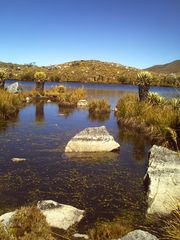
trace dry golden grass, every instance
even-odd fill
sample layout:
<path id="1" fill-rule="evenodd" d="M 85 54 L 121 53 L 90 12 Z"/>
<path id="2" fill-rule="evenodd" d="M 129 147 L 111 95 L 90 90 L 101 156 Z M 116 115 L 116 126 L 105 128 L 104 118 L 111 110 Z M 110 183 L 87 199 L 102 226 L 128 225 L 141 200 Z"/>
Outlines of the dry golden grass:
<path id="1" fill-rule="evenodd" d="M 160 104 L 155 105 L 150 102 L 140 102 L 137 97 L 138 96 L 132 95 L 128 95 L 119 100 L 117 107 L 117 113 L 116 113 L 119 123 L 126 125 L 144 133 L 159 141 L 166 146 L 171 142 L 177 147 L 177 137 L 176 132 L 180 123 L 180 113 L 178 108 L 175 109 L 171 104 L 167 103 L 163 105 L 158 105 Z"/>
<path id="2" fill-rule="evenodd" d="M 110 111 L 110 105 L 107 101 L 103 99 L 98 99 L 100 100 L 93 100 L 89 102 L 89 113 L 95 113 L 93 114 L 98 113 L 98 114 L 109 113 Z"/>
<path id="3" fill-rule="evenodd" d="M 8 91 L 2 90 L 0 88 L 0 119 L 7 119 L 11 118 L 11 117 L 16 115 L 19 109 L 22 104 L 22 100 L 20 96 L 21 95 L 17 95 L 6 92 Z"/>
<path id="4" fill-rule="evenodd" d="M 166 220 L 165 221 L 165 226 L 163 228 L 164 231 L 166 233 L 164 234 L 166 239 L 169 240 L 179 240 L 180 238 L 180 208 L 179 206 L 176 210 L 171 213 L 170 217 Z"/>
<path id="5" fill-rule="evenodd" d="M 122 220 L 120 220 L 118 221 L 102 223 L 97 223 L 95 227 L 89 230 L 88 234 L 90 238 L 90 240 L 104 240 L 113 239 L 117 239 L 125 235 L 129 232 L 135 229 L 133 227 L 128 221 Z"/>
<path id="6" fill-rule="evenodd" d="M 61 87 L 63 86 L 58 86 L 51 89 L 45 91 L 45 97 L 47 97 L 52 100 L 55 99 L 55 101 L 59 102 L 60 105 L 68 106 L 73 105 L 71 106 L 76 106 L 78 101 L 85 98 L 86 97 L 86 93 L 85 89 L 81 88 L 73 89 L 68 89 Z"/>
<path id="7" fill-rule="evenodd" d="M 48 225 L 44 216 L 36 207 L 24 207 L 19 210 L 16 213 L 6 231 L 4 230 L 2 226 L 1 225 L 0 232 L 0 240 L 50 240 L 54 240 L 54 237 L 52 237 L 52 233 L 49 226 Z"/>

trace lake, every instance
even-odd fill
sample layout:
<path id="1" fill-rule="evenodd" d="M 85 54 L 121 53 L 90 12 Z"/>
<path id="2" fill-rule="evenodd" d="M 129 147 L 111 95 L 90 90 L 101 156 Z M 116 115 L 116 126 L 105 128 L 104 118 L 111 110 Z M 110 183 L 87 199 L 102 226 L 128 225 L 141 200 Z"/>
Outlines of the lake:
<path id="1" fill-rule="evenodd" d="M 31 204 L 41 200 L 51 199 L 60 203 L 67 204 L 86 210 L 86 216 L 81 224 L 81 228 L 85 229 L 90 225 L 99 220 L 110 220 L 117 218 L 126 217 L 137 224 L 142 225 L 145 218 L 147 206 L 147 193 L 143 183 L 143 178 L 147 168 L 148 158 L 148 151 L 152 146 L 149 140 L 135 132 L 118 127 L 113 111 L 110 116 L 99 119 L 92 118 L 86 110 L 78 109 L 70 109 L 59 107 L 59 105 L 54 103 L 38 103 L 36 104 L 29 104 L 20 111 L 18 117 L 12 121 L 1 123 L 0 134 L 0 210 L 2 213 L 26 204 Z M 113 136 L 120 145 L 120 149 L 117 153 L 81 154 L 65 154 L 64 149 L 66 144 L 73 136 L 86 127 L 102 126 L 105 125 L 107 129 Z M 109 100 L 113 109 L 119 98 L 125 94 L 132 92 L 137 92 L 137 87 L 129 85 L 119 85 L 68 83 L 62 83 L 68 87 L 82 87 L 87 88 L 88 98 L 103 98 Z M 151 90 L 159 93 L 168 98 L 178 96 L 177 90 L 173 88 L 152 87 Z M 26 162 L 18 164 L 11 162 L 12 157 L 27 158 Z M 34 83 L 22 82 L 25 87 L 32 88 Z M 57 84 L 58 83 L 46 83 L 46 89 Z"/>

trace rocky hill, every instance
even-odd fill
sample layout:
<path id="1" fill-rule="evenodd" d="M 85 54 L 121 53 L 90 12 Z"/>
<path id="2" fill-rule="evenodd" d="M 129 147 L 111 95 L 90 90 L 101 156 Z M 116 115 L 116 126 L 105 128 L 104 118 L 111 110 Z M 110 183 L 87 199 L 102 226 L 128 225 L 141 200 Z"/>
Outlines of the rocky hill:
<path id="1" fill-rule="evenodd" d="M 146 70 L 158 73 L 164 73 L 169 74 L 173 73 L 180 74 L 180 60 L 177 60 L 166 64 L 158 65 L 153 66 L 146 69 Z"/>
<path id="2" fill-rule="evenodd" d="M 111 83 L 130 84 L 137 84 L 137 73 L 141 70 L 136 68 L 135 68 L 115 63 L 110 62 L 106 62 L 94 60 L 81 60 L 79 61 L 74 61 L 61 64 L 46 66 L 38 67 L 33 63 L 21 65 L 19 64 L 6 63 L 0 62 L 0 67 L 6 69 L 9 75 L 8 79 L 26 80 L 33 81 L 34 79 L 34 73 L 37 71 L 45 71 L 47 78 L 46 80 L 51 81 L 58 81 L 63 82 L 65 81 L 82 82 Z M 170 74 L 165 74 L 153 72 L 152 71 L 153 77 L 152 85 L 167 86 L 176 86 L 177 81 L 180 77 L 179 75 L 175 76 Z M 151 71 L 151 68 L 147 69 Z"/>

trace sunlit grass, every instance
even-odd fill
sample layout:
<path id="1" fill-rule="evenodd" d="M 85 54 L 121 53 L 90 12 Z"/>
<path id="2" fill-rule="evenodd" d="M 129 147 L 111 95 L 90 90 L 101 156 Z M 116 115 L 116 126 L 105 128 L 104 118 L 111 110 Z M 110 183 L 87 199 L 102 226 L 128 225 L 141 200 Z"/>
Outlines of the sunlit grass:
<path id="1" fill-rule="evenodd" d="M 6 92 L 8 91 L 2 90 L 0 88 L 0 119 L 8 119 L 12 117 L 13 116 L 15 116 L 19 109 L 22 104 L 22 99 L 20 95 L 19 94 L 17 95 L 10 93 Z"/>
<path id="2" fill-rule="evenodd" d="M 156 100 L 153 100 L 141 102 L 138 99 L 136 95 L 128 95 L 119 100 L 117 107 L 117 112 L 116 114 L 118 118 L 119 124 L 123 124 L 145 133 L 155 139 L 159 140 L 162 144 L 167 145 L 171 142 L 177 147 L 177 133 L 178 127 L 180 123 L 180 113 L 179 108 L 175 108 L 170 101 L 165 102 L 163 105 L 156 95 L 152 97 Z M 157 102 L 157 104 L 154 103 Z"/>
<path id="3" fill-rule="evenodd" d="M 32 239 L 43 240 L 54 240 L 54 238 L 50 229 L 50 228 L 47 223 L 44 215 L 34 206 L 30 207 L 22 207 L 21 209 L 17 210 L 16 214 L 13 216 L 11 221 L 6 230 L 5 231 L 2 225 L 0 227 L 0 239 L 5 240 L 28 240 Z"/>

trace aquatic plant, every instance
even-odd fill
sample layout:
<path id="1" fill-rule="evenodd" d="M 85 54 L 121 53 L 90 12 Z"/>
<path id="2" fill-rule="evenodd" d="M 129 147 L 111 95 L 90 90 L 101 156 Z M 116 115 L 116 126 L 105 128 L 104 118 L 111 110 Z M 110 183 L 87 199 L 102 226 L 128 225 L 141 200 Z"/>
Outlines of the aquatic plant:
<path id="1" fill-rule="evenodd" d="M 110 111 L 110 105 L 107 101 L 103 99 L 98 99 L 100 100 L 93 100 L 89 102 L 89 113 L 95 113 L 93 114 L 97 113 L 95 114 L 99 113 L 97 114 L 109 113 Z"/>
<path id="2" fill-rule="evenodd" d="M 152 74 L 147 71 L 141 71 L 141 72 L 137 74 L 138 85 L 139 95 L 139 99 L 140 101 L 144 101 L 147 100 L 150 86 L 153 76 L 152 78 Z"/>

